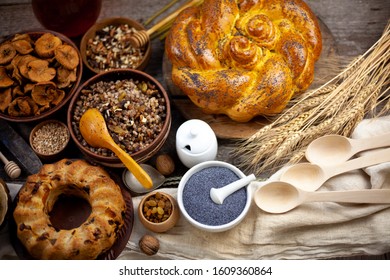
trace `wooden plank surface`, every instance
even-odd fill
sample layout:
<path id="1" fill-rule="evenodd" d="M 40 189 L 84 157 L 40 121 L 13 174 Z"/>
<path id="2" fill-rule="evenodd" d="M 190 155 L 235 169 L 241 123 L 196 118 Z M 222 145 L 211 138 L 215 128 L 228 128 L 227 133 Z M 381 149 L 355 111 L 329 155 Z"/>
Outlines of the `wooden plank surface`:
<path id="1" fill-rule="evenodd" d="M 325 24 L 330 30 L 335 40 L 339 54 L 345 57 L 355 57 L 362 54 L 378 40 L 390 17 L 390 0 L 375 0 L 306 0 L 314 12 Z M 41 27 L 39 23 L 34 17 L 30 0 L 0 0 L 0 39 L 8 34 Z M 132 0 L 103 0 L 103 4 L 100 19 L 114 16 L 129 17 L 142 23 L 149 17 L 169 2 L 169 0 L 144 0 L 140 1 Z M 149 66 L 144 71 L 153 76 L 165 86 L 162 67 L 164 48 L 164 42 L 156 39 L 152 43 L 152 55 Z M 174 120 L 169 138 L 162 151 L 171 153 L 175 153 L 175 134 L 177 129 L 185 119 L 175 107 L 173 107 L 173 116 Z M 230 162 L 234 161 L 230 155 L 235 146 L 233 141 L 219 139 L 218 159 Z M 380 256 L 363 256 L 354 259 L 390 259 L 390 254 Z M 168 12 L 185 2 L 183 0 L 171 8 Z M 177 173 L 183 172 L 184 168 L 179 166 Z M 75 38 L 75 42 L 79 42 L 80 38 Z"/>

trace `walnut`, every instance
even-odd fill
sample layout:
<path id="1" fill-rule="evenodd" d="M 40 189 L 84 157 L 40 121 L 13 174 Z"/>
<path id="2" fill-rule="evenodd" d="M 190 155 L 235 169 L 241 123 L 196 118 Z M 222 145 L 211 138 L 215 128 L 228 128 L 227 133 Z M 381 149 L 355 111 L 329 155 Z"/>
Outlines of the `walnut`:
<path id="1" fill-rule="evenodd" d="M 172 158 L 167 154 L 160 154 L 156 159 L 156 167 L 159 172 L 163 175 L 165 176 L 169 175 L 173 173 L 175 169 L 175 164 Z"/>
<path id="2" fill-rule="evenodd" d="M 149 256 L 153 255 L 157 253 L 159 249 L 159 240 L 154 237 L 150 235 L 146 234 L 140 239 L 139 243 L 139 247 L 142 252 Z"/>

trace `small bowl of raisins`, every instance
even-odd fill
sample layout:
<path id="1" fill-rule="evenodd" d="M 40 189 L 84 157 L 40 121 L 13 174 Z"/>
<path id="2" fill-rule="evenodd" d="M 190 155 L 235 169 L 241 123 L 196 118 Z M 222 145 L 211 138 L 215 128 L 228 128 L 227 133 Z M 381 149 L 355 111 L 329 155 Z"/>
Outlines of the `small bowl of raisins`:
<path id="1" fill-rule="evenodd" d="M 175 226 L 180 217 L 179 210 L 176 200 L 170 195 L 164 192 L 159 191 L 155 191 L 144 196 L 140 202 L 138 208 L 138 217 L 141 222 L 148 230 L 159 233 L 168 231 Z"/>

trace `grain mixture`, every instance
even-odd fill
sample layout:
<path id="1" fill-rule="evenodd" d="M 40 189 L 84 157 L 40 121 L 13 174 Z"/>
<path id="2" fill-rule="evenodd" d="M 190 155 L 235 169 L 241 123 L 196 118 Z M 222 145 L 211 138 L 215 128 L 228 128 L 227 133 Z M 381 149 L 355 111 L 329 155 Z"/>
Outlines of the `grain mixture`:
<path id="1" fill-rule="evenodd" d="M 82 90 L 73 112 L 72 126 L 79 142 L 91 151 L 100 155 L 107 156 L 115 156 L 113 152 L 103 148 L 95 148 L 88 145 L 81 135 L 79 128 L 79 122 L 82 115 L 88 108 L 95 108 L 99 110 L 105 119 L 109 133 L 117 144 L 125 151 L 130 154 L 134 153 L 143 149 L 152 143 L 162 130 L 166 117 L 166 102 L 163 96 L 153 83 L 142 81 L 136 81 L 132 79 L 124 79 L 115 81 L 100 81 Z"/>

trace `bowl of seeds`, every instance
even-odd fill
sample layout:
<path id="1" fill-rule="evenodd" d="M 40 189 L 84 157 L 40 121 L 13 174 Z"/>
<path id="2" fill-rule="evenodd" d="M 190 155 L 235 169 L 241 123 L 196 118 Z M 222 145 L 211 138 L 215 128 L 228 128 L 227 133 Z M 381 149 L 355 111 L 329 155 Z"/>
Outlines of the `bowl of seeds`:
<path id="1" fill-rule="evenodd" d="M 177 203 L 175 199 L 170 195 L 166 193 L 159 191 L 155 191 L 144 196 L 140 202 L 138 208 L 138 215 L 139 219 L 144 226 L 151 231 L 160 233 L 165 232 L 174 227 L 179 219 L 180 215 Z"/>
<path id="2" fill-rule="evenodd" d="M 252 201 L 252 194 L 249 186 L 240 189 L 224 199 L 223 204 L 218 204 L 213 201 L 210 196 L 210 188 L 220 188 L 240 179 L 246 176 L 243 172 L 233 165 L 222 161 L 205 161 L 194 166 L 187 171 L 183 176 L 178 186 L 177 197 L 178 204 L 182 214 L 190 224 L 204 231 L 219 232 L 228 230 L 238 225 L 244 218 L 248 212 Z"/>
<path id="3" fill-rule="evenodd" d="M 117 17 L 104 19 L 93 25 L 83 36 L 80 45 L 80 50 L 83 62 L 92 73 L 98 73 L 114 69 L 128 69 L 126 68 L 142 70 L 147 66 L 151 53 L 151 46 L 148 42 L 144 47 L 140 48 L 133 47 L 129 39 L 133 34 L 139 30 L 146 30 L 140 23 L 127 18 Z"/>
<path id="4" fill-rule="evenodd" d="M 66 124 L 60 121 L 52 119 L 54 120 L 46 120 L 39 123 L 32 129 L 29 139 L 30 145 L 35 153 L 43 160 L 54 160 L 58 159 L 62 152 L 64 151 L 68 144 L 70 139 L 70 133 Z"/>
<path id="5" fill-rule="evenodd" d="M 132 69 L 122 69 L 103 72 L 92 77 L 79 87 L 70 103 L 67 114 L 67 123 L 72 139 L 83 154 L 97 163 L 116 168 L 124 167 L 123 163 L 111 150 L 90 146 L 81 135 L 79 127 L 80 119 L 86 110 L 93 108 L 98 109 L 105 119 L 108 131 L 114 141 L 135 160 L 139 163 L 147 161 L 161 149 L 167 139 L 171 125 L 171 109 L 168 94 L 159 82 L 151 76 L 141 71 Z"/>

